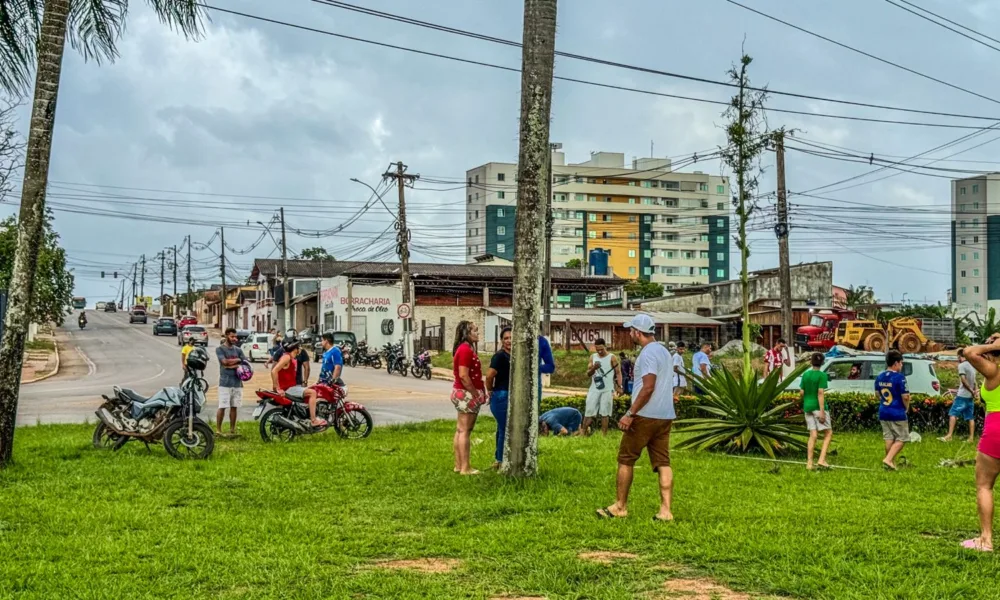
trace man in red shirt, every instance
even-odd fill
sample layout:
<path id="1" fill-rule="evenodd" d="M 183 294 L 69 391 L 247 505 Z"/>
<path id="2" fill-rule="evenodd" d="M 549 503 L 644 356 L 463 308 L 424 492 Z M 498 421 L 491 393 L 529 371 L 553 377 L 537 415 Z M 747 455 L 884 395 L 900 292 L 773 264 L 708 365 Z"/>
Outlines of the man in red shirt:
<path id="1" fill-rule="evenodd" d="M 783 338 L 779 338 L 774 347 L 766 352 L 764 357 L 765 367 L 764 376 L 766 377 L 773 371 L 777 369 L 781 369 L 782 365 L 791 366 L 791 359 L 788 352 L 786 343 Z"/>

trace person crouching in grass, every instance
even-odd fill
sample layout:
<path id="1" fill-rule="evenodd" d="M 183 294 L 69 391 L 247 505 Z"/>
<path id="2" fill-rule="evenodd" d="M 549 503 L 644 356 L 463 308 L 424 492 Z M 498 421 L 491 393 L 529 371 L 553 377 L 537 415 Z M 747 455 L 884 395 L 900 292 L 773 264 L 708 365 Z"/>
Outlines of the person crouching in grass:
<path id="1" fill-rule="evenodd" d="M 824 431 L 824 437 L 817 465 L 821 469 L 829 469 L 826 458 L 832 438 L 832 419 L 825 405 L 824 391 L 828 386 L 828 376 L 821 368 L 824 362 L 824 356 L 820 353 L 813 353 L 810 358 L 812 368 L 802 375 L 800 387 L 802 391 L 801 401 L 809 436 L 807 447 L 807 470 L 814 470 L 813 459 L 816 442 L 820 431 Z"/>

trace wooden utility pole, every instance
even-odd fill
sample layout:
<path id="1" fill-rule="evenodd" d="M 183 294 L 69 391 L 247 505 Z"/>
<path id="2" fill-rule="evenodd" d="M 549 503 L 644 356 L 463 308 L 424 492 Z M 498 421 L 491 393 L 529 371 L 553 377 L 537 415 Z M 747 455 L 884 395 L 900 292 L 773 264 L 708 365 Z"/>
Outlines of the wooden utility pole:
<path id="1" fill-rule="evenodd" d="M 221 284 L 220 312 L 219 325 L 220 329 L 225 330 L 225 324 L 224 319 L 226 311 L 227 294 L 225 254 L 224 228 L 220 227 L 220 260 Z"/>
<path id="2" fill-rule="evenodd" d="M 161 305 L 161 312 L 160 317 L 165 316 L 161 313 L 163 313 L 163 301 L 165 282 L 165 251 L 161 251 L 160 254 L 161 263 L 160 280 L 160 291 L 159 298 Z"/>
<path id="3" fill-rule="evenodd" d="M 553 220 L 552 211 L 553 182 L 552 167 L 552 152 L 563 148 L 561 143 L 549 143 L 548 168 L 549 174 L 547 180 L 548 184 L 545 202 L 546 206 L 545 213 L 545 270 L 543 276 L 542 298 L 543 318 L 543 334 L 549 338 L 551 334 L 552 282 L 551 284 L 552 253 Z"/>
<path id="4" fill-rule="evenodd" d="M 787 196 L 785 178 L 784 130 L 778 130 L 774 136 L 776 160 L 777 194 L 777 222 L 775 230 L 779 245 L 779 269 L 781 320 L 781 329 L 782 337 L 794 348 L 793 312 L 792 307 L 789 252 L 788 239 L 789 234 Z"/>
<path id="5" fill-rule="evenodd" d="M 537 442 L 540 399 L 538 338 L 540 331 L 543 279 L 545 265 L 544 236 L 548 203 L 542 194 L 551 200 L 550 148 L 549 137 L 557 9 L 557 0 L 525 0 L 522 36 L 522 66 L 515 249 L 513 293 L 513 320 L 509 412 L 501 472 L 509 476 L 534 476 L 537 471 Z"/>
<path id="6" fill-rule="evenodd" d="M 412 340 L 413 304 L 411 300 L 411 292 L 409 261 L 409 248 L 410 234 L 406 224 L 405 195 L 404 191 L 407 184 L 411 186 L 420 175 L 406 174 L 407 166 L 400 162 L 395 162 L 395 171 L 389 170 L 382 175 L 386 179 L 394 179 L 398 190 L 398 217 L 395 225 L 397 230 L 397 253 L 400 257 L 401 267 L 402 300 L 404 304 L 410 305 L 410 317 L 403 320 L 404 350 L 407 358 L 413 356 Z"/>
<path id="7" fill-rule="evenodd" d="M 291 320 L 291 293 L 289 289 L 288 282 L 287 248 L 285 222 L 284 215 L 284 210 L 282 206 L 279 210 L 281 225 L 281 240 L 282 262 L 282 284 L 284 303 L 284 330 L 294 329 Z"/>
<path id="8" fill-rule="evenodd" d="M 179 303 L 177 293 L 177 247 L 175 244 L 172 249 L 173 249 L 173 299 L 172 316 L 177 317 L 179 314 Z"/>
<path id="9" fill-rule="evenodd" d="M 146 259 L 144 253 L 141 257 L 141 261 L 140 284 L 140 296 L 144 297 L 144 282 Z"/>
<path id="10" fill-rule="evenodd" d="M 137 280 L 137 272 L 138 264 L 134 262 L 133 266 L 132 287 L 132 298 L 129 308 L 136 303 L 137 293 L 137 286 L 136 288 Z"/>
<path id="11" fill-rule="evenodd" d="M 187 245 L 187 271 L 186 276 L 187 290 L 186 307 L 190 312 L 193 307 L 192 304 L 192 287 L 191 264 L 191 238 L 189 234 L 186 239 Z"/>

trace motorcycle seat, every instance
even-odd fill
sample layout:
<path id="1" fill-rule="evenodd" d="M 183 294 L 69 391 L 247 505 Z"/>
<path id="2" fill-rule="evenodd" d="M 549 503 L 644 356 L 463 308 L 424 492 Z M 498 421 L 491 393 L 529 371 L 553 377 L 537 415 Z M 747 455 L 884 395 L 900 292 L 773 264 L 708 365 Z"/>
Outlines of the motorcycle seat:
<path id="1" fill-rule="evenodd" d="M 130 389 L 122 388 L 121 390 L 122 394 L 132 401 L 134 403 L 143 403 L 147 402 L 150 398 L 141 395 Z"/>
<path id="2" fill-rule="evenodd" d="M 290 399 L 297 402 L 303 402 L 304 398 L 303 394 L 306 388 L 299 386 L 295 386 L 286 390 L 285 391 L 285 396 Z"/>

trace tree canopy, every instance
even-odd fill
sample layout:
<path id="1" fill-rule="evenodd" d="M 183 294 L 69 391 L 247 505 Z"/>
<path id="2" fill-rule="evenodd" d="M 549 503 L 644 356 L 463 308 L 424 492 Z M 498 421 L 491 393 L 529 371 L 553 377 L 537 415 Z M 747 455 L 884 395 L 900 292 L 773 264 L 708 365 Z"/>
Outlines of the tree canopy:
<path id="1" fill-rule="evenodd" d="M 658 283 L 640 280 L 635 280 L 626 284 L 625 288 L 628 298 L 632 299 L 655 298 L 663 295 L 663 285 Z"/>
<path id="2" fill-rule="evenodd" d="M 578 258 L 574 258 L 567 261 L 564 266 L 567 268 L 582 268 L 582 260 Z"/>
<path id="3" fill-rule="evenodd" d="M 324 260 L 335 260 L 334 256 L 330 255 L 326 249 L 321 247 L 304 248 L 301 252 L 300 255 L 302 259 L 317 261 Z"/>
<path id="4" fill-rule="evenodd" d="M 43 242 L 39 250 L 35 290 L 30 313 L 32 322 L 41 323 L 52 321 L 62 325 L 66 312 L 66 308 L 71 302 L 75 276 L 66 268 L 66 257 L 65 250 L 59 246 L 59 236 L 52 228 L 52 214 L 47 210 L 44 228 Z M 12 216 L 0 222 L 0 288 L 6 289 L 11 281 L 18 234 L 17 219 Z"/>

